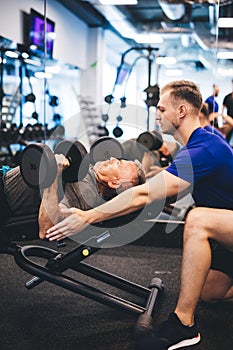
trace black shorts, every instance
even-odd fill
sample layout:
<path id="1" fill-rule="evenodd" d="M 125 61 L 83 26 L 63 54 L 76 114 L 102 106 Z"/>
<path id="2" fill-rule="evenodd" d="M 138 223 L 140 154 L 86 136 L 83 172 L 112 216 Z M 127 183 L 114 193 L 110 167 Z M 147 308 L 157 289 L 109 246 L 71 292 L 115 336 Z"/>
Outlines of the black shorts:
<path id="1" fill-rule="evenodd" d="M 226 249 L 220 245 L 218 244 L 214 244 L 212 247 L 212 256 L 211 269 L 220 271 L 228 275 L 232 278 L 233 278 L 233 252 Z"/>

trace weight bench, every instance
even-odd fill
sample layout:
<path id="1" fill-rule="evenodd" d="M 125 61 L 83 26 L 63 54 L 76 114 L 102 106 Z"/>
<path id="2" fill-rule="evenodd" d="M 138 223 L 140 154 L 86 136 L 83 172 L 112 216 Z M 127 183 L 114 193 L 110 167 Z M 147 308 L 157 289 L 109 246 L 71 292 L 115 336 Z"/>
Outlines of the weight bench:
<path id="1" fill-rule="evenodd" d="M 0 254 L 8 254 L 13 256 L 17 265 L 25 271 L 33 276 L 30 280 L 25 283 L 26 288 L 29 290 L 46 281 L 98 302 L 107 306 L 125 311 L 138 316 L 135 327 L 135 338 L 139 337 L 144 334 L 151 331 L 153 322 L 153 314 L 159 298 L 164 289 L 162 280 L 158 278 L 153 278 L 148 288 L 132 282 L 90 265 L 84 262 L 86 258 L 101 249 L 110 246 L 116 232 L 121 221 L 121 218 L 98 224 L 89 231 L 85 243 L 80 243 L 73 249 L 67 253 L 62 253 L 59 248 L 57 251 L 46 246 L 36 245 L 18 245 L 17 241 L 33 240 L 38 238 L 38 224 L 36 215 L 27 215 L 29 216 L 16 217 L 10 218 L 0 230 Z M 113 294 L 107 293 L 77 279 L 71 278 L 65 273 L 69 269 L 90 277 L 98 281 L 103 282 L 120 290 L 129 293 L 134 296 L 139 297 L 141 301 L 136 303 Z M 131 215 L 127 216 L 127 221 L 136 216 L 135 212 Z M 151 216 L 150 210 L 147 212 L 147 219 Z M 45 262 L 43 266 L 41 260 Z"/>

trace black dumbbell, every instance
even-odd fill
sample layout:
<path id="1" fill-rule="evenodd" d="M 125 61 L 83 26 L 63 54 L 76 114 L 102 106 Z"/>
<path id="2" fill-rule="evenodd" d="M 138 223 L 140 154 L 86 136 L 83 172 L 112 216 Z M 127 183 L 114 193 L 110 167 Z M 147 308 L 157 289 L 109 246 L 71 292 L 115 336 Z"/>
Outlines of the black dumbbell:
<path id="1" fill-rule="evenodd" d="M 145 151 L 147 148 L 147 150 L 152 151 L 160 149 L 163 143 L 162 137 L 160 133 L 154 130 L 155 131 L 147 131 L 140 134 L 137 139 L 138 144 L 139 148 L 141 144 L 142 145 Z"/>
<path id="2" fill-rule="evenodd" d="M 122 158 L 124 153 L 123 148 L 119 141 L 118 141 L 113 138 L 105 136 L 98 139 L 92 144 L 89 155 L 84 147 L 80 142 L 76 141 L 74 143 L 67 140 L 61 141 L 55 148 L 53 153 L 47 145 L 38 143 L 28 145 L 22 152 L 20 168 L 23 179 L 29 187 L 36 189 L 49 187 L 53 183 L 57 173 L 57 165 L 54 153 L 58 154 L 62 154 L 69 160 L 70 166 L 62 172 L 62 180 L 64 183 L 80 181 L 85 177 L 88 171 L 90 163 L 94 164 L 99 161 L 104 161 L 113 157 L 118 158 Z"/>
<path id="3" fill-rule="evenodd" d="M 124 156 L 124 151 L 123 147 L 119 141 L 114 138 L 107 136 L 103 136 L 96 140 L 92 145 L 90 149 L 90 164 L 94 164 L 99 161 L 104 161 L 111 158 L 112 157 L 119 158 L 123 158 Z"/>
<path id="4" fill-rule="evenodd" d="M 88 171 L 89 167 L 89 157 L 85 148 L 79 141 L 72 142 L 67 140 L 64 140 L 55 147 L 54 152 L 46 145 L 41 143 L 31 144 L 23 149 L 20 166 L 20 169 L 22 177 L 29 187 L 36 189 L 49 187 L 55 180 L 57 173 L 57 163 L 54 154 L 63 154 L 69 161 L 70 165 L 62 173 L 62 180 L 64 183 L 80 181 L 84 178 Z"/>

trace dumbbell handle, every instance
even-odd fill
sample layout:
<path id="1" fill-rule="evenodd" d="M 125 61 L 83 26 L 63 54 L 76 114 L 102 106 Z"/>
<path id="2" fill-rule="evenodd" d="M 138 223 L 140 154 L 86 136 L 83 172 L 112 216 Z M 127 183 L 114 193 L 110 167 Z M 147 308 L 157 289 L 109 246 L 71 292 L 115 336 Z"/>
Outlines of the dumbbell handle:
<path id="1" fill-rule="evenodd" d="M 57 165 L 57 172 L 58 174 L 61 173 L 71 165 L 71 161 L 70 157 L 67 157 L 62 154 L 55 154 L 55 157 Z M 62 156 L 62 160 L 61 158 Z M 62 169 L 59 169 L 60 168 Z"/>

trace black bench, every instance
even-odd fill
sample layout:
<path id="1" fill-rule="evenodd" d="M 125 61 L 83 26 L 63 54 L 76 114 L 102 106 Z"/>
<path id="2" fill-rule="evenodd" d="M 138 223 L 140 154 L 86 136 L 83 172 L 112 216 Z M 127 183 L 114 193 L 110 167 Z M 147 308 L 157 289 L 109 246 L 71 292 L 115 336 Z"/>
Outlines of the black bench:
<path id="1" fill-rule="evenodd" d="M 61 252 L 63 242 L 59 248 L 55 250 L 43 245 L 43 241 L 39 241 L 41 245 L 24 245 L 17 241 L 30 241 L 38 238 L 38 223 L 36 215 L 30 215 L 10 218 L 0 230 L 0 254 L 9 254 L 13 256 L 17 265 L 25 271 L 33 276 L 30 280 L 25 283 L 26 289 L 32 289 L 44 281 L 46 281 L 103 304 L 107 306 L 131 313 L 137 316 L 137 320 L 135 328 L 135 335 L 139 336 L 143 333 L 151 331 L 153 320 L 153 314 L 159 297 L 162 293 L 164 287 L 161 279 L 157 278 L 153 278 L 149 286 L 145 287 L 90 265 L 83 261 L 88 257 L 103 248 L 113 246 L 117 240 L 116 237 L 122 231 L 122 227 L 132 220 L 137 219 L 138 213 L 126 217 L 115 219 L 108 222 L 101 223 L 90 229 L 85 230 L 76 237 L 81 237 L 83 243 L 79 243 L 72 249 L 65 253 Z M 70 277 L 65 272 L 69 269 L 90 277 L 98 281 L 106 283 L 118 289 L 139 297 L 140 301 L 135 303 L 129 300 L 96 288 L 91 285 Z M 146 218 L 152 217 L 150 211 L 147 211 Z M 136 222 L 142 222 L 139 218 Z M 123 226 L 118 226 L 122 223 Z"/>

